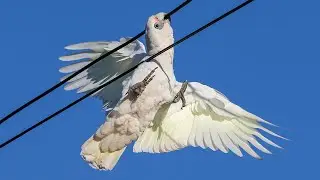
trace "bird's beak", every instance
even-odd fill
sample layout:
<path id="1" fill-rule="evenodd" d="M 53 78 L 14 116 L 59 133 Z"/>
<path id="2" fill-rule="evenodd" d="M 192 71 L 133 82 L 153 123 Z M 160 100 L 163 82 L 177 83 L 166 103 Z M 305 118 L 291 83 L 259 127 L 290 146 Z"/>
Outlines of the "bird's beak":
<path id="1" fill-rule="evenodd" d="M 167 14 L 166 16 L 165 14 L 164 20 L 168 20 L 171 24 L 171 17 Z"/>

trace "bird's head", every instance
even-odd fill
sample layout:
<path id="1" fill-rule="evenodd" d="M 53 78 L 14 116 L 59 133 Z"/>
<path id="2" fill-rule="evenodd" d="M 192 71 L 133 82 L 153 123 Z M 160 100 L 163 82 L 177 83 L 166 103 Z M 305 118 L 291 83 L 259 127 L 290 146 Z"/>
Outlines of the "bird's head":
<path id="1" fill-rule="evenodd" d="M 170 24 L 172 22 L 171 21 L 170 17 L 165 18 L 166 14 L 166 13 L 161 12 L 157 14 L 150 17 L 149 18 L 147 22 L 146 29 L 146 39 L 147 49 L 149 53 L 150 54 L 154 54 L 170 45 L 174 42 L 173 34 L 173 30 Z"/>

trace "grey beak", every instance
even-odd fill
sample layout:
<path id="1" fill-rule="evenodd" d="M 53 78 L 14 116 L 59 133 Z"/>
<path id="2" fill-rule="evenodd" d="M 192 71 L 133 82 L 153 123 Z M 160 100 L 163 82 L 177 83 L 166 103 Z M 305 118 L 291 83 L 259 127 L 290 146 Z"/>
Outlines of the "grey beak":
<path id="1" fill-rule="evenodd" d="M 169 14 L 166 14 L 164 18 L 164 20 L 168 19 L 171 24 L 171 18 Z"/>

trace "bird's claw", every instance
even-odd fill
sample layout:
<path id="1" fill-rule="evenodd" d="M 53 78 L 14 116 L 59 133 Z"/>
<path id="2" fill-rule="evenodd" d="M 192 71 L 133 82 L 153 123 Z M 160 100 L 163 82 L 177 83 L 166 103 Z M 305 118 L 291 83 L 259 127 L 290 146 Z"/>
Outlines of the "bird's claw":
<path id="1" fill-rule="evenodd" d="M 182 106 L 181 109 L 186 106 L 186 101 L 184 95 L 184 93 L 186 90 L 188 83 L 186 80 L 182 85 L 181 88 L 174 98 L 172 102 L 175 103 L 179 102 L 180 98 L 182 102 Z"/>
<path id="2" fill-rule="evenodd" d="M 153 75 L 155 71 L 158 67 L 157 67 L 153 69 L 142 81 L 137 83 L 130 87 L 127 93 L 125 94 L 133 94 L 135 98 L 139 97 L 145 89 L 146 87 L 152 80 L 155 76 L 156 75 Z"/>

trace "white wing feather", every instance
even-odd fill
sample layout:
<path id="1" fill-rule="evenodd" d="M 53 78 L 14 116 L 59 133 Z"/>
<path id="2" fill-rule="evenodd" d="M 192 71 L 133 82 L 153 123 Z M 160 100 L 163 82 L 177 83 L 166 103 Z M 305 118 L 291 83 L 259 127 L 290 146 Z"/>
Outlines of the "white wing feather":
<path id="1" fill-rule="evenodd" d="M 134 146 L 134 152 L 144 152 L 155 153 L 166 152 L 180 149 L 189 146 L 209 148 L 215 151 L 219 150 L 225 153 L 231 151 L 241 157 L 243 156 L 241 150 L 242 149 L 254 158 L 260 159 L 260 156 L 252 149 L 250 145 L 267 154 L 272 153 L 264 147 L 258 142 L 257 138 L 274 147 L 282 148 L 262 135 L 258 130 L 262 131 L 277 137 L 285 139 L 260 125 L 259 122 L 274 125 L 248 112 L 231 102 L 221 93 L 209 87 L 195 82 L 189 84 L 185 94 L 187 105 L 181 111 L 181 102 L 162 107 L 158 112 L 159 115 L 155 117 L 153 126 L 146 129 Z M 180 89 L 181 83 L 177 88 Z"/>
<path id="2" fill-rule="evenodd" d="M 65 90 L 73 90 L 77 89 L 78 94 L 79 93 L 89 92 L 118 75 L 122 73 L 131 67 L 139 63 L 142 59 L 146 57 L 146 53 L 144 45 L 140 41 L 136 40 L 123 48 L 105 58 L 68 81 L 68 83 L 65 87 Z M 72 61 L 76 63 L 62 67 L 59 71 L 62 73 L 71 73 L 60 79 L 63 80 L 72 74 L 98 58 L 103 54 L 108 52 L 130 39 L 131 38 L 121 38 L 120 41 L 101 42 L 88 42 L 76 44 L 65 47 L 65 49 L 80 51 L 73 54 L 63 56 L 59 58 L 62 61 Z M 94 94 L 94 96 L 98 97 L 103 100 L 104 107 L 109 109 L 114 107 L 118 102 L 122 94 L 122 81 L 129 77 L 132 74 L 130 73 L 120 79 Z"/>

